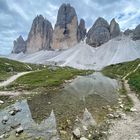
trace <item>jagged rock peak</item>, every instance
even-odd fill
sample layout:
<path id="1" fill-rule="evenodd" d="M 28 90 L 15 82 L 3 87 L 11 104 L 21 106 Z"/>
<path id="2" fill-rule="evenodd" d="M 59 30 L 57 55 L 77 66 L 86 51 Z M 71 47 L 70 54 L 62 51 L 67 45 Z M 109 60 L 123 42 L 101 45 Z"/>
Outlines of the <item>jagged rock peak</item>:
<path id="1" fill-rule="evenodd" d="M 134 30 L 133 35 L 133 40 L 140 40 L 140 24 L 139 25 L 138 24 Z"/>
<path id="2" fill-rule="evenodd" d="M 101 27 L 105 27 L 105 28 L 109 29 L 109 24 L 104 18 L 100 17 L 95 21 L 95 22 L 93 26 L 93 28 Z"/>
<path id="3" fill-rule="evenodd" d="M 99 17 L 95 22 L 91 28 L 89 30 L 87 34 L 87 38 L 86 40 L 87 44 L 88 44 L 94 47 L 97 47 L 106 42 L 110 40 L 110 36 L 109 25 L 107 21 L 103 18 Z"/>
<path id="4" fill-rule="evenodd" d="M 70 24 L 75 16 L 77 17 L 74 7 L 73 7 L 69 4 L 65 4 L 65 3 L 61 5 L 58 11 L 57 20 L 57 21 L 55 25 L 56 26 L 61 26 L 59 27 L 64 28 L 66 24 Z"/>
<path id="5" fill-rule="evenodd" d="M 81 42 L 79 41 L 84 40 L 85 36 L 86 36 L 86 32 L 85 21 L 84 19 L 80 19 L 80 22 L 78 26 L 78 42 Z"/>
<path id="6" fill-rule="evenodd" d="M 74 8 L 69 4 L 62 4 L 59 9 L 58 12 L 57 18 L 57 22 L 56 22 L 53 34 L 53 43 L 52 48 L 55 49 L 63 49 L 68 48 L 73 46 L 78 43 L 77 39 L 77 35 L 78 25 L 77 15 Z"/>
<path id="7" fill-rule="evenodd" d="M 20 35 L 17 39 L 17 41 L 24 41 L 23 37 Z"/>
<path id="8" fill-rule="evenodd" d="M 119 25 L 115 20 L 115 18 L 113 18 L 110 23 L 110 32 L 111 38 L 117 37 L 120 33 L 120 29 Z"/>
<path id="9" fill-rule="evenodd" d="M 129 29 L 127 29 L 124 31 L 124 35 L 128 36 L 129 35 L 133 33 L 133 30 Z"/>
<path id="10" fill-rule="evenodd" d="M 37 15 L 33 21 L 31 29 L 28 36 L 27 43 L 27 53 L 32 53 L 36 52 L 40 50 L 47 50 L 51 48 L 52 38 L 53 31 L 52 24 L 46 19 L 41 15 Z"/>
<path id="11" fill-rule="evenodd" d="M 19 53 L 23 52 L 23 54 L 26 50 L 26 41 L 24 41 L 23 37 L 21 35 L 17 38 L 18 39 L 13 42 L 14 46 L 12 52 L 13 53 Z"/>

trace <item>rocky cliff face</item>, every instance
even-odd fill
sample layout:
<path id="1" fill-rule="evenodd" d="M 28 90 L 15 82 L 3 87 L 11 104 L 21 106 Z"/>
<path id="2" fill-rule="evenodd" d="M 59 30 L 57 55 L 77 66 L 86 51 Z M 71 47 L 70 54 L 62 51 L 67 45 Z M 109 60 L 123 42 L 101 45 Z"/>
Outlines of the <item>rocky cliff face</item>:
<path id="1" fill-rule="evenodd" d="M 62 49 L 70 47 L 74 45 L 78 42 L 77 39 L 77 34 L 78 22 L 76 13 L 74 8 L 69 4 L 62 4 L 59 9 L 58 12 L 57 18 L 57 22 L 56 22 L 53 34 L 53 43 L 52 48 L 55 49 Z"/>
<path id="2" fill-rule="evenodd" d="M 108 22 L 104 19 L 100 17 L 95 21 L 94 25 L 90 28 L 90 29 L 87 34 L 87 41 L 86 39 L 87 44 L 88 44 L 94 47 L 100 46 L 102 44 L 106 42 L 110 39 L 110 35 L 109 26 Z"/>
<path id="3" fill-rule="evenodd" d="M 127 29 L 124 31 L 124 35 L 128 36 L 129 35 L 133 34 L 133 30 Z"/>
<path id="4" fill-rule="evenodd" d="M 136 27 L 133 32 L 133 40 L 140 40 L 140 24 L 137 26 Z"/>
<path id="5" fill-rule="evenodd" d="M 120 29 L 119 25 L 115 20 L 114 18 L 113 18 L 110 23 L 110 34 L 111 38 L 117 37 L 120 33 Z"/>
<path id="6" fill-rule="evenodd" d="M 78 35 L 77 38 L 79 43 L 82 39 L 83 41 L 86 35 L 86 30 L 85 23 L 84 19 L 81 19 L 79 24 L 78 27 Z"/>
<path id="7" fill-rule="evenodd" d="M 28 53 L 32 53 L 36 52 L 40 50 L 49 50 L 51 47 L 52 40 L 53 30 L 51 23 L 48 20 L 44 19 L 45 18 L 41 15 L 40 15 L 36 17 L 33 21 L 31 29 L 28 36 L 27 43 L 27 47 L 26 52 Z"/>
<path id="8" fill-rule="evenodd" d="M 12 53 L 16 53 L 17 54 L 23 52 L 23 54 L 26 50 L 26 40 L 25 42 L 22 36 L 20 36 L 17 38 L 18 39 L 13 42 L 14 46 L 12 52 Z"/>

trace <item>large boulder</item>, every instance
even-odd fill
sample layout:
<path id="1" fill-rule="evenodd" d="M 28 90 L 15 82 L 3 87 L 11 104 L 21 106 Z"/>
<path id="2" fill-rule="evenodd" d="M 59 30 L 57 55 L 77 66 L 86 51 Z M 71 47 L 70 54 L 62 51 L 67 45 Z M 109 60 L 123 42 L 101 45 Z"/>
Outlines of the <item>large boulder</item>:
<path id="1" fill-rule="evenodd" d="M 116 22 L 114 18 L 113 18 L 110 23 L 110 32 L 111 38 L 113 38 L 119 36 L 120 32 L 120 28 L 118 23 Z"/>
<path id="2" fill-rule="evenodd" d="M 89 30 L 87 34 L 87 38 L 86 40 L 87 44 L 88 44 L 94 47 L 97 47 L 106 42 L 110 39 L 110 35 L 109 26 L 108 22 L 104 19 L 100 17 L 95 21 L 94 25 L 89 29 Z"/>
<path id="3" fill-rule="evenodd" d="M 12 53 L 16 53 L 17 54 L 23 52 L 23 54 L 26 50 L 26 40 L 25 42 L 22 36 L 20 36 L 17 38 L 18 39 L 13 42 L 14 46 L 12 52 Z"/>
<path id="4" fill-rule="evenodd" d="M 55 49 L 62 49 L 70 47 L 74 45 L 78 42 L 77 39 L 77 34 L 78 22 L 76 13 L 74 8 L 69 4 L 62 4 L 59 9 L 58 11 L 57 20 L 56 24 L 55 25 L 53 36 L 53 43 L 52 48 Z"/>
<path id="5" fill-rule="evenodd" d="M 133 40 L 140 40 L 140 23 L 138 26 L 136 26 L 135 30 L 134 28 L 133 36 Z"/>
<path id="6" fill-rule="evenodd" d="M 80 42 L 82 40 L 83 41 L 86 35 L 86 32 L 85 23 L 84 19 L 80 19 L 80 22 L 78 26 L 78 34 L 77 39 L 78 37 L 78 42 Z"/>
<path id="7" fill-rule="evenodd" d="M 47 20 L 41 15 L 40 15 L 36 17 L 33 21 L 31 29 L 28 36 L 27 43 L 27 47 L 26 52 L 28 53 L 32 53 L 36 52 L 40 50 L 49 50 L 51 47 L 52 41 L 53 29 L 51 23 Z"/>

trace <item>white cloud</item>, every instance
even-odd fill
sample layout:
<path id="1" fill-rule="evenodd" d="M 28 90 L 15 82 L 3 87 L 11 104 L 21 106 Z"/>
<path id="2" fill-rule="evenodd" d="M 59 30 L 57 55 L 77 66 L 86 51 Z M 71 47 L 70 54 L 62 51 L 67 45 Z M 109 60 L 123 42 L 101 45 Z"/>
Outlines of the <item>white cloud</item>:
<path id="1" fill-rule="evenodd" d="M 22 16 L 25 20 L 29 20 L 29 17 L 28 16 L 24 11 L 19 5 L 15 3 L 11 3 L 9 7 L 10 7 L 11 10 L 14 10 Z"/>

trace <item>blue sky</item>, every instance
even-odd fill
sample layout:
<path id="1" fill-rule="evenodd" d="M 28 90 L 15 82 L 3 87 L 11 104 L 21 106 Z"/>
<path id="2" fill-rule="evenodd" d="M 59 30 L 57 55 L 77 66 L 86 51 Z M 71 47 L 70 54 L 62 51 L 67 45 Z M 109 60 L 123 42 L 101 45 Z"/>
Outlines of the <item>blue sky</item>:
<path id="1" fill-rule="evenodd" d="M 32 22 L 36 15 L 41 14 L 52 23 L 53 27 L 56 21 L 57 15 L 57 13 L 59 8 L 62 3 L 69 3 L 75 8 L 78 18 L 78 19 L 83 18 L 84 18 L 86 22 L 86 26 L 88 29 L 92 26 L 94 22 L 99 16 L 105 18 L 109 23 L 112 18 L 116 18 L 116 19 L 119 23 L 122 30 L 128 28 L 132 29 L 136 27 L 136 25 L 140 24 L 140 0 L 0 0 L 0 54 L 7 54 L 11 52 L 13 45 L 13 41 L 20 35 L 21 35 L 26 39 L 31 26 Z"/>

